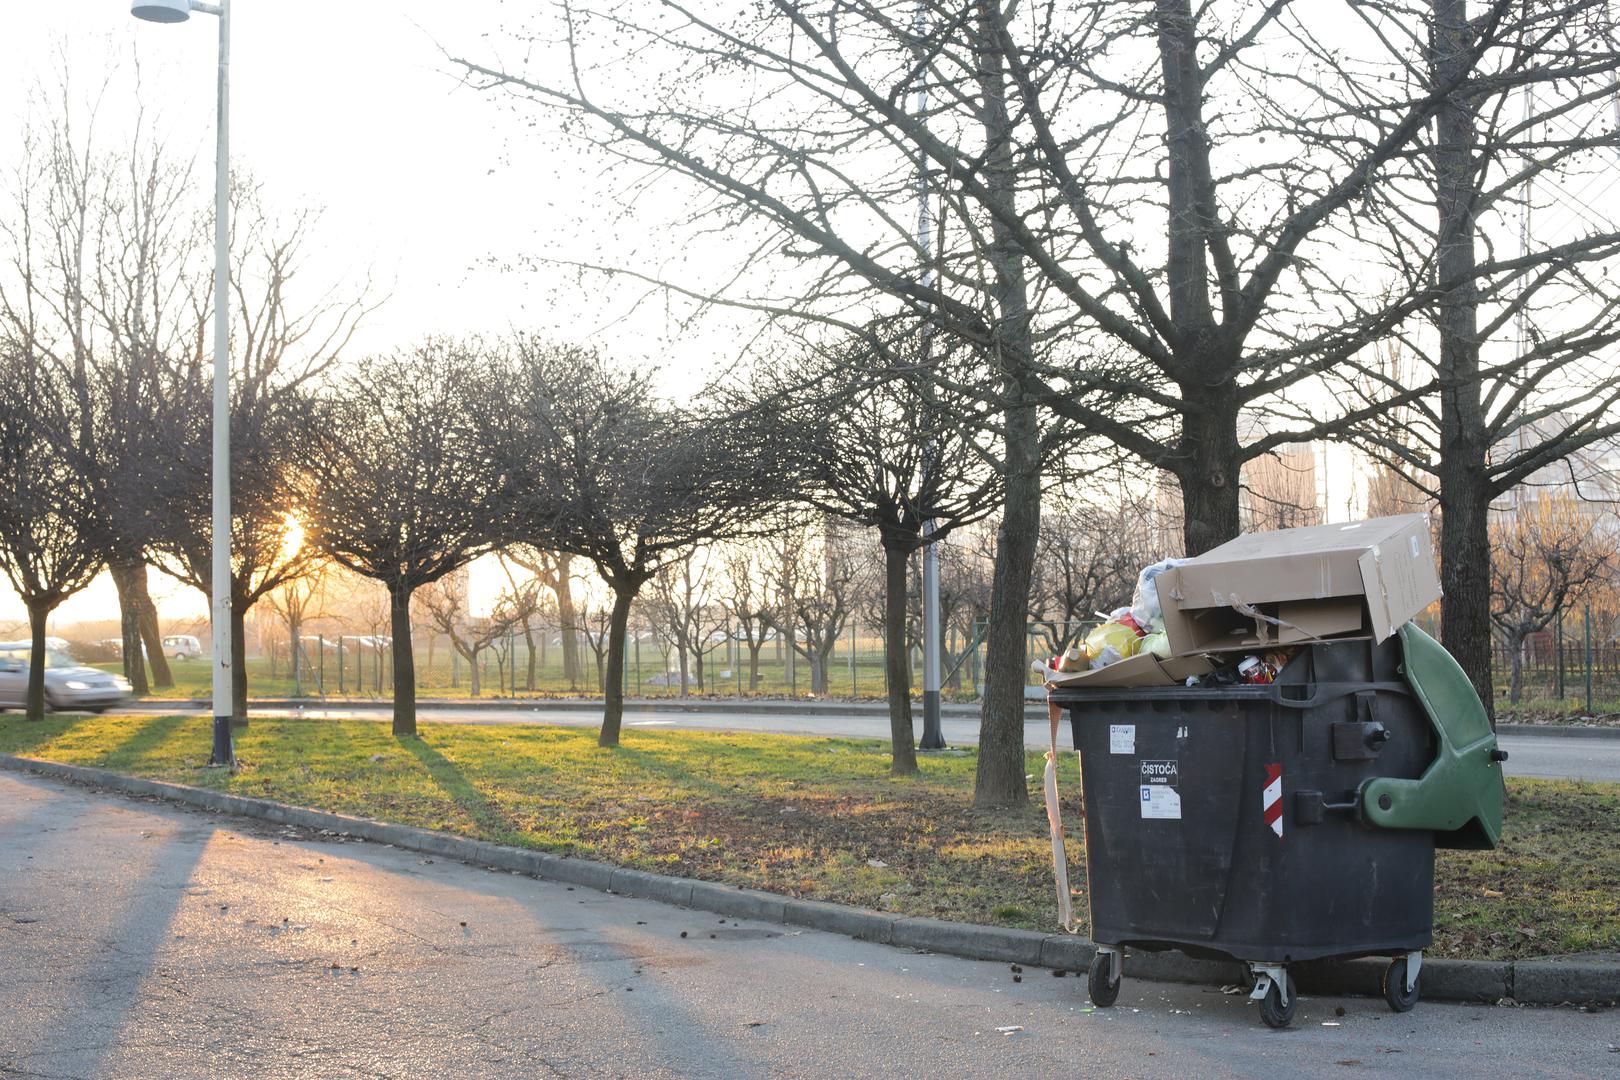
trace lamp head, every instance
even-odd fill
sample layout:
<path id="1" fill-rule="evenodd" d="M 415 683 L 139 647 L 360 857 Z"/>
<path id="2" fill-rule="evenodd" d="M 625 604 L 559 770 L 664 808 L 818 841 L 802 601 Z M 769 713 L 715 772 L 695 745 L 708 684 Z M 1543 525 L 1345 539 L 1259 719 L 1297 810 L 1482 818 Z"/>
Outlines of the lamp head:
<path id="1" fill-rule="evenodd" d="M 158 23 L 176 23 L 186 21 L 190 14 L 190 0 L 133 0 L 131 12 L 136 18 Z"/>

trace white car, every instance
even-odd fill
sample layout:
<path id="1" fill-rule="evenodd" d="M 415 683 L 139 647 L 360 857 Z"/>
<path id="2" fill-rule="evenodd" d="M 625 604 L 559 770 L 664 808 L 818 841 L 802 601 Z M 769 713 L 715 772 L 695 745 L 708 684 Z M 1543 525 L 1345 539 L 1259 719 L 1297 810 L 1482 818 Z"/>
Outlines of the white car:
<path id="1" fill-rule="evenodd" d="M 162 638 L 162 645 L 164 653 L 176 661 L 180 661 L 197 658 L 202 655 L 202 647 L 198 638 L 191 635 L 172 635 Z"/>
<path id="2" fill-rule="evenodd" d="M 128 699 L 131 691 L 130 683 L 121 676 L 82 665 L 61 650 L 47 648 L 46 652 L 45 699 L 47 708 L 54 711 L 81 711 L 99 713 Z M 0 709 L 25 707 L 30 667 L 30 644 L 26 642 L 0 643 Z"/>

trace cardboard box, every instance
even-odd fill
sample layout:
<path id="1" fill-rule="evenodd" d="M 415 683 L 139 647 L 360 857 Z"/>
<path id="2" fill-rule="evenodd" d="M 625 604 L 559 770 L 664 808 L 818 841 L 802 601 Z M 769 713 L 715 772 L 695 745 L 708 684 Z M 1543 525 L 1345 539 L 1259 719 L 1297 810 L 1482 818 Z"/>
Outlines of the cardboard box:
<path id="1" fill-rule="evenodd" d="M 1367 637 L 1380 642 L 1441 596 L 1427 515 L 1418 514 L 1243 535 L 1159 577 L 1159 590 L 1168 640 L 1175 655 L 1254 650 L 1312 641 Z"/>
<path id="2" fill-rule="evenodd" d="M 1173 658 L 1165 661 L 1148 653 L 1124 659 L 1104 667 L 1071 674 L 1054 673 L 1048 680 L 1048 685 L 1053 687 L 1120 688 L 1177 685 L 1184 683 L 1188 677 L 1208 674 L 1215 666 L 1197 656 Z"/>

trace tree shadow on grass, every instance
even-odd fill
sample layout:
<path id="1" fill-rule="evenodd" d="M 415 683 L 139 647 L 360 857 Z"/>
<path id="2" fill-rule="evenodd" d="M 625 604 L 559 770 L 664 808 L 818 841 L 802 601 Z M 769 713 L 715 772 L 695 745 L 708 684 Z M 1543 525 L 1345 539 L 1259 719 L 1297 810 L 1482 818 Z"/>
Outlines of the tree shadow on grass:
<path id="1" fill-rule="evenodd" d="M 106 767 L 121 770 L 128 770 L 148 755 L 164 746 L 179 728 L 193 718 L 187 716 L 171 714 L 151 717 L 137 727 L 123 740 L 107 749 L 102 756 L 101 764 Z"/>
<path id="2" fill-rule="evenodd" d="M 395 741 L 420 761 L 432 779 L 459 809 L 470 818 L 486 837 L 510 842 L 522 839 L 523 831 L 504 809 L 485 795 L 461 773 L 459 768 L 418 736 L 396 736 Z"/>
<path id="3" fill-rule="evenodd" d="M 749 793 L 746 786 L 741 789 L 714 779 L 716 775 L 725 776 L 725 762 L 719 759 L 708 773 L 699 772 L 666 755 L 655 752 L 631 748 L 620 745 L 611 751 L 626 763 L 664 780 L 672 786 L 693 794 L 724 802 L 745 798 L 757 801 L 780 801 L 770 796 Z"/>
<path id="4" fill-rule="evenodd" d="M 26 755 L 31 751 L 52 742 L 90 718 L 83 714 L 50 714 L 39 721 L 28 721 L 20 712 L 14 715 L 0 715 L 0 753 L 8 753 Z"/>

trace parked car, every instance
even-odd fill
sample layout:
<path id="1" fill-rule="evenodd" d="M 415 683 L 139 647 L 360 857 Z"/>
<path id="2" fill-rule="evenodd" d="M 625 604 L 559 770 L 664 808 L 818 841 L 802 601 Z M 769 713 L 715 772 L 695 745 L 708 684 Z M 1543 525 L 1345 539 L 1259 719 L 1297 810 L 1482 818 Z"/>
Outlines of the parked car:
<path id="1" fill-rule="evenodd" d="M 172 635 L 162 638 L 163 653 L 178 661 L 199 658 L 202 654 L 202 647 L 198 637 L 190 635 Z"/>
<path id="2" fill-rule="evenodd" d="M 130 698 L 130 682 L 120 676 L 82 665 L 61 650 L 47 648 L 45 656 L 45 700 L 47 708 L 54 711 L 81 711 L 99 713 Z M 28 642 L 0 643 L 0 710 L 25 706 L 30 664 L 30 646 Z"/>

